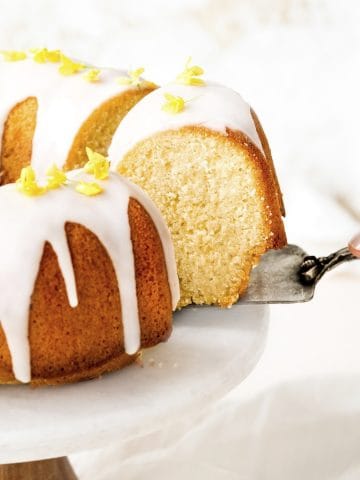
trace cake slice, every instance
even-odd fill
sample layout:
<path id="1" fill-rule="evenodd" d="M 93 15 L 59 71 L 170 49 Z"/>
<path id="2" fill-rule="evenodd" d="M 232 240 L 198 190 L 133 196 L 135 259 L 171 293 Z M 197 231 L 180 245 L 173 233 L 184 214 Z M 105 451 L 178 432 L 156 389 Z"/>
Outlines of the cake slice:
<path id="1" fill-rule="evenodd" d="M 60 52 L 42 49 L 29 54 L 18 52 L 3 52 L 4 58 L 0 58 L 0 184 L 12 183 L 19 177 L 21 169 L 31 164 L 40 178 L 44 177 L 50 161 L 58 166 L 70 170 L 83 166 L 86 162 L 85 148 L 89 147 L 102 154 L 106 154 L 114 132 L 125 114 L 142 98 L 155 89 L 155 85 L 140 78 L 142 68 L 129 73 L 121 70 L 93 67 L 69 58 Z"/>
<path id="2" fill-rule="evenodd" d="M 251 270 L 263 253 L 270 249 L 280 248 L 286 244 L 286 237 L 282 220 L 284 209 L 280 190 L 267 140 L 259 121 L 254 112 L 238 93 L 221 85 L 205 83 L 198 78 L 184 76 L 178 82 L 156 90 L 141 100 L 124 118 L 114 136 L 109 152 L 113 168 L 143 188 L 151 197 L 166 219 L 173 238 L 181 289 L 180 307 L 193 303 L 231 306 L 247 288 Z"/>

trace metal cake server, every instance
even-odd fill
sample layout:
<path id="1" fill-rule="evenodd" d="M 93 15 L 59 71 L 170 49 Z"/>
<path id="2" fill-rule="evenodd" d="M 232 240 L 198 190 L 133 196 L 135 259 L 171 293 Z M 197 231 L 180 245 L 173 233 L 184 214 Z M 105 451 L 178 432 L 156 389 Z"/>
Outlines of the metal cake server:
<path id="1" fill-rule="evenodd" d="M 326 272 L 343 263 L 353 260 L 360 259 L 360 234 L 352 239 L 346 247 L 325 257 L 308 256 L 299 246 L 289 245 L 279 250 L 272 250 L 263 255 L 259 263 L 252 271 L 248 291 L 239 299 L 238 304 L 261 304 L 284 303 L 298 303 L 310 301 L 314 295 L 316 285 Z"/>

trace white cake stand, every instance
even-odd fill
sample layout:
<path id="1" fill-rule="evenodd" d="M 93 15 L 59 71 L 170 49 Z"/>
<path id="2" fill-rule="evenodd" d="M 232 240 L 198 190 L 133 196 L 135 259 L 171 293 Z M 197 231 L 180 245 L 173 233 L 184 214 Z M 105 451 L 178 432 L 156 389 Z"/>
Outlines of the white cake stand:
<path id="1" fill-rule="evenodd" d="M 0 386 L 0 464 L 0 480 L 28 480 L 46 478 L 54 480 L 76 478 L 64 456 L 76 452 L 97 448 L 116 442 L 148 449 L 155 443 L 157 434 L 167 432 L 167 441 L 171 442 L 172 430 L 174 438 L 184 431 L 215 402 L 240 383 L 253 369 L 260 357 L 265 345 L 268 326 L 269 308 L 264 306 L 235 306 L 230 309 L 206 308 L 187 308 L 175 315 L 173 334 L 169 342 L 145 351 L 143 357 L 143 369 L 138 363 L 100 379 L 72 385 L 32 389 L 27 386 Z"/>

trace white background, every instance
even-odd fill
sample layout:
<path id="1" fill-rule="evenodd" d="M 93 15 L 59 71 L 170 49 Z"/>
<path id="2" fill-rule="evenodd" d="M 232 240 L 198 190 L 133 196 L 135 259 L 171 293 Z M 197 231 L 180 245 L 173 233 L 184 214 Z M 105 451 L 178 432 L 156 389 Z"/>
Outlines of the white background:
<path id="1" fill-rule="evenodd" d="M 261 119 L 269 140 L 285 197 L 289 241 L 300 244 L 313 253 L 325 253 L 344 246 L 351 235 L 360 229 L 360 148 L 359 144 L 360 78 L 360 5 L 357 0 L 158 0 L 154 1 L 88 0 L 32 0 L 0 0 L 0 45 L 4 50 L 36 47 L 61 48 L 69 54 L 98 64 L 128 68 L 145 67 L 147 78 L 162 83 L 172 79 L 189 55 L 206 70 L 207 76 L 237 89 L 252 105 Z M 341 271 L 332 273 L 320 286 L 317 298 L 309 305 L 273 308 L 273 318 L 267 350 L 257 370 L 215 410 L 205 423 L 198 425 L 175 448 L 153 452 L 146 458 L 129 458 L 128 464 L 116 462 L 116 445 L 95 455 L 82 455 L 73 459 L 82 479 L 148 478 L 158 478 L 273 479 L 354 479 L 360 476 L 360 406 L 359 303 L 360 269 L 358 265 L 350 265 Z"/>

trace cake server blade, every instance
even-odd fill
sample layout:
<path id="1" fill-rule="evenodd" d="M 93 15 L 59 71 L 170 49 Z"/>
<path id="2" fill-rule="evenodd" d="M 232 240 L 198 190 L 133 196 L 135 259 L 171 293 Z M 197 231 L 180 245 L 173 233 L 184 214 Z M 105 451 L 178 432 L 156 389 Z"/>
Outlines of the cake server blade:
<path id="1" fill-rule="evenodd" d="M 240 298 L 238 303 L 248 304 L 265 303 L 295 303 L 306 302 L 312 299 L 315 291 L 315 283 L 307 285 L 303 285 L 300 281 L 298 273 L 307 255 L 304 250 L 295 245 L 289 245 L 279 250 L 271 250 L 262 256 L 260 262 L 252 271 L 248 288 L 246 293 Z"/>
<path id="2" fill-rule="evenodd" d="M 296 245 L 290 245 L 278 250 L 271 250 L 262 256 L 260 262 L 253 270 L 251 274 L 249 286 L 246 293 L 239 299 L 238 304 L 251 304 L 298 303 L 310 301 L 314 295 L 316 284 L 325 273 L 340 264 L 360 257 L 360 236 L 358 235 L 344 248 L 325 257 L 309 256 L 303 249 Z"/>

